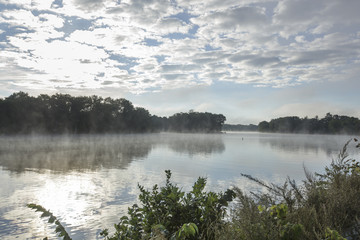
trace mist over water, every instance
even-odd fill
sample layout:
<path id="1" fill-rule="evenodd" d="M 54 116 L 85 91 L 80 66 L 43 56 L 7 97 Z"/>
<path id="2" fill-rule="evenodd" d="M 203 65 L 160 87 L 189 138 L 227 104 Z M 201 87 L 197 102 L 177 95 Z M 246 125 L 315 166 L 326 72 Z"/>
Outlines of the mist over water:
<path id="1" fill-rule="evenodd" d="M 241 177 L 240 173 L 250 174 L 266 181 L 282 183 L 288 175 L 298 181 L 304 179 L 303 164 L 311 171 L 321 172 L 339 152 L 350 136 L 309 135 L 246 133 L 208 134 L 186 134 L 162 133 L 157 134 L 89 135 L 59 136 L 32 136 L 0 137 L 0 181 L 3 185 L 0 189 L 0 239 L 16 239 L 54 237 L 53 228 L 44 220 L 39 218 L 39 214 L 26 207 L 28 203 L 40 204 L 49 209 L 57 216 L 74 239 L 96 239 L 103 228 L 111 228 L 127 210 L 128 206 L 136 202 L 138 193 L 137 183 L 149 188 L 158 183 L 164 183 L 165 177 L 164 170 L 169 169 L 173 172 L 173 180 L 188 191 L 199 176 L 208 177 L 207 190 L 222 191 L 234 185 L 251 190 L 258 189 L 256 185 Z"/>

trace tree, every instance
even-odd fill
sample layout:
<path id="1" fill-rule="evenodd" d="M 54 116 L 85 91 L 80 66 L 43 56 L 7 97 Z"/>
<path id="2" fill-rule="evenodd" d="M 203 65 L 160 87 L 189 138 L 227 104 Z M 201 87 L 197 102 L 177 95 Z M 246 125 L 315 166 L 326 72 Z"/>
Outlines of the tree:
<path id="1" fill-rule="evenodd" d="M 259 123 L 258 126 L 258 130 L 261 132 L 267 132 L 271 129 L 270 128 L 269 122 L 265 121 L 263 121 Z"/>
<path id="2" fill-rule="evenodd" d="M 50 96 L 42 94 L 37 97 L 33 97 L 23 92 L 17 92 L 4 99 L 0 99 L 0 133 L 6 134 L 31 133 L 41 133 L 60 134 L 67 133 L 71 134 L 84 133 L 100 133 L 149 132 L 167 130 L 183 132 L 220 132 L 226 119 L 222 114 L 202 113 L 192 111 L 188 113 L 178 113 L 168 118 L 153 116 L 145 109 L 141 107 L 134 107 L 132 103 L 124 98 L 116 99 L 99 97 L 94 95 L 89 97 L 85 96 L 74 97 L 67 94 L 57 94 Z"/>

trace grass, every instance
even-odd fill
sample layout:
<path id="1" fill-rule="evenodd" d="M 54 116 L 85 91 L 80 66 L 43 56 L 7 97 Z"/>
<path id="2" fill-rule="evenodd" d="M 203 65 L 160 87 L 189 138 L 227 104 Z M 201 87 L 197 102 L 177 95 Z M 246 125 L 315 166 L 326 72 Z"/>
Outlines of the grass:
<path id="1" fill-rule="evenodd" d="M 240 188 L 235 188 L 236 198 L 236 205 L 231 212 L 231 219 L 228 223 L 227 228 L 218 235 L 218 239 L 306 239 L 360 239 L 360 169 L 359 162 L 354 159 L 349 158 L 347 151 L 347 146 L 354 141 L 358 149 L 360 147 L 356 138 L 346 143 L 344 147 L 340 152 L 337 159 L 333 160 L 329 166 L 325 168 L 325 174 L 311 174 L 305 168 L 306 179 L 301 186 L 297 186 L 295 182 L 289 178 L 286 181 L 282 186 L 272 184 L 268 185 L 260 180 L 247 175 L 243 175 L 268 189 L 268 193 L 257 194 L 253 193 L 246 195 Z"/>

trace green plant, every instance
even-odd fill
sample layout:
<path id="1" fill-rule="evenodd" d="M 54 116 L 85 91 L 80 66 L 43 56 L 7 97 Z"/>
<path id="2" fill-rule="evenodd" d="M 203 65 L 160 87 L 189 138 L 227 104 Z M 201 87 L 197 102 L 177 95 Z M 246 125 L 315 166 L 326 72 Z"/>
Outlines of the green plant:
<path id="1" fill-rule="evenodd" d="M 51 223 L 56 225 L 56 227 L 55 231 L 58 235 L 58 237 L 63 237 L 63 240 L 71 240 L 70 236 L 69 235 L 66 231 L 62 224 L 60 222 L 51 212 L 40 205 L 34 204 L 30 203 L 32 204 L 27 204 L 27 208 L 28 207 L 32 209 L 35 209 L 36 212 L 42 212 L 41 218 L 45 217 L 49 217 L 48 223 Z M 47 239 L 47 237 L 43 239 Z"/>
<path id="2" fill-rule="evenodd" d="M 328 240 L 346 240 L 346 238 L 344 238 L 335 230 L 331 230 L 330 228 L 326 228 L 325 239 Z"/>
<path id="3" fill-rule="evenodd" d="M 185 193 L 175 184 L 170 181 L 171 175 L 170 170 L 166 170 L 166 181 L 165 186 L 159 188 L 157 184 L 150 191 L 139 185 L 140 192 L 139 199 L 141 203 L 141 208 L 136 203 L 128 209 L 128 215 L 121 218 L 119 223 L 115 225 L 115 233 L 111 237 L 106 229 L 101 234 L 108 239 L 151 239 L 155 237 L 167 239 L 215 239 L 217 229 L 220 229 L 225 223 L 224 218 L 228 204 L 234 198 L 234 191 L 228 190 L 224 193 L 205 192 L 204 189 L 206 185 L 206 179 L 200 177 L 193 186 L 192 191 Z"/>
<path id="4" fill-rule="evenodd" d="M 198 227 L 193 223 L 186 223 L 188 224 L 183 224 L 183 225 L 178 231 L 175 236 L 176 239 L 185 239 L 190 238 L 197 235 L 195 234 L 198 234 Z"/>
<path id="5" fill-rule="evenodd" d="M 284 240 L 299 240 L 304 238 L 304 228 L 302 224 L 289 222 L 288 217 L 287 219 L 288 211 L 288 207 L 286 204 L 282 203 L 280 204 L 274 205 L 269 208 L 266 208 L 262 206 L 258 206 L 259 212 L 262 214 L 268 214 L 267 218 L 271 218 L 273 225 L 273 229 L 276 233 L 275 234 L 279 239 Z"/>
<path id="6" fill-rule="evenodd" d="M 348 141 L 340 152 L 338 156 L 325 170 L 323 174 L 311 174 L 305 168 L 305 173 L 307 178 L 302 185 L 298 186 L 289 177 L 283 185 L 268 184 L 260 180 L 247 175 L 242 175 L 264 187 L 269 191 L 262 193 L 255 193 L 245 194 L 240 188 L 235 188 L 237 204 L 232 209 L 231 219 L 222 233 L 219 239 L 290 239 L 344 239 L 344 237 L 351 239 L 358 239 L 360 235 L 360 163 L 354 159 L 350 158 L 346 151 L 349 146 L 354 140 L 356 148 L 360 148 L 360 144 L 356 143 L 358 139 L 353 139 Z"/>

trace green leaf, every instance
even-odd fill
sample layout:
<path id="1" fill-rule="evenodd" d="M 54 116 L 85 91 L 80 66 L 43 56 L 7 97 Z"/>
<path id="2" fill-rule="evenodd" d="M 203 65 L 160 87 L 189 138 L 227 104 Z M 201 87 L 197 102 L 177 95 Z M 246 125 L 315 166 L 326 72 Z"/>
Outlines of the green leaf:
<path id="1" fill-rule="evenodd" d="M 258 205 L 258 209 L 261 214 L 264 210 L 265 210 L 267 209 L 263 206 L 262 205 Z"/>
<path id="2" fill-rule="evenodd" d="M 48 223 L 54 223 L 55 219 L 56 221 L 56 217 L 53 216 L 53 215 L 51 215 L 48 221 Z"/>

